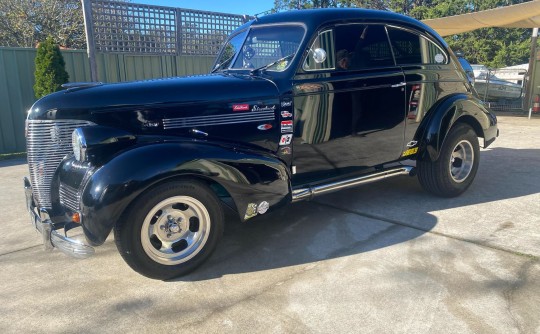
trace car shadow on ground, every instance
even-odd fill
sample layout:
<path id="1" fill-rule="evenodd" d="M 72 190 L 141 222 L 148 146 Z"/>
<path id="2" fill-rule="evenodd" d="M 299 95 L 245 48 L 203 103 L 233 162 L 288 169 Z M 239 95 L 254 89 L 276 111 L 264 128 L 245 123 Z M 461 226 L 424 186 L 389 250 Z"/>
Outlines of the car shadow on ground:
<path id="1" fill-rule="evenodd" d="M 245 224 L 238 223 L 234 216 L 230 216 L 223 239 L 210 259 L 192 274 L 176 279 L 182 281 L 195 281 L 217 278 L 225 275 L 268 270 L 311 263 L 376 250 L 414 239 L 433 229 L 438 222 L 432 212 L 535 194 L 540 190 L 540 150 L 524 149 L 495 148 L 482 151 L 480 168 L 475 181 L 466 193 L 456 198 L 441 198 L 430 195 L 423 190 L 415 177 L 399 177 L 319 197 L 313 201 L 298 203 L 271 213 Z M 412 227 L 403 226 L 400 222 Z"/>

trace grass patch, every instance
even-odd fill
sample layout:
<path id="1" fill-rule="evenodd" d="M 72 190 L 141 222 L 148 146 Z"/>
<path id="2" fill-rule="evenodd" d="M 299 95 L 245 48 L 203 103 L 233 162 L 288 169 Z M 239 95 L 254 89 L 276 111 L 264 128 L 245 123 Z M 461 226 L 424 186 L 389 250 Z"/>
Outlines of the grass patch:
<path id="1" fill-rule="evenodd" d="M 7 160 L 19 158 L 26 158 L 27 155 L 26 152 L 20 152 L 18 153 L 0 154 L 0 161 L 5 160 Z"/>

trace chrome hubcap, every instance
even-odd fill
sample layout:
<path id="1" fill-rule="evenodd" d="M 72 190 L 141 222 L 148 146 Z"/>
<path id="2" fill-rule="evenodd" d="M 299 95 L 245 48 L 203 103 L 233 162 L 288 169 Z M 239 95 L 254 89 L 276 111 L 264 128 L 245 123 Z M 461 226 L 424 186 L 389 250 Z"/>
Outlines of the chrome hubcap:
<path id="1" fill-rule="evenodd" d="M 458 143 L 453 150 L 452 155 L 450 160 L 450 164 L 449 168 L 451 177 L 455 182 L 460 183 L 464 181 L 469 175 L 472 170 L 473 165 L 474 161 L 474 151 L 472 145 L 469 141 L 463 140 Z"/>
<path id="2" fill-rule="evenodd" d="M 200 252 L 206 243 L 210 230 L 210 217 L 208 212 L 204 205 L 196 199 L 188 196 L 175 196 L 162 201 L 152 208 L 144 220 L 141 231 L 141 240 L 143 249 L 148 256 L 154 261 L 166 265 L 175 265 L 188 261 Z"/>

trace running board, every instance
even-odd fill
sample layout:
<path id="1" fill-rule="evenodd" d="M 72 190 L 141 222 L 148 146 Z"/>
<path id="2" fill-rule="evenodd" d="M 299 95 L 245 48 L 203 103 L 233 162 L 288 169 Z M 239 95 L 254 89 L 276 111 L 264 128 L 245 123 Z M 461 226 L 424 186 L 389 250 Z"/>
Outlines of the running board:
<path id="1" fill-rule="evenodd" d="M 296 202 L 311 199 L 315 196 L 324 194 L 339 190 L 341 189 L 369 183 L 391 177 L 401 175 L 410 175 L 414 168 L 411 166 L 400 166 L 386 169 L 350 179 L 342 180 L 326 184 L 322 184 L 311 186 L 304 188 L 294 189 L 292 195 L 292 202 Z"/>

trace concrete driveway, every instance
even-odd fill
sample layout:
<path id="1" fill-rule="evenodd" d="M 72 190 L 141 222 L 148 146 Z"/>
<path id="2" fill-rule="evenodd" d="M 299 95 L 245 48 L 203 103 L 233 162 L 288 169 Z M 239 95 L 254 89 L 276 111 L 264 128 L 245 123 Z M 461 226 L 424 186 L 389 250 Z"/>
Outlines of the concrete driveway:
<path id="1" fill-rule="evenodd" d="M 89 260 L 70 259 L 59 252 L 45 253 L 40 244 L 40 237 L 28 222 L 21 179 L 28 172 L 24 160 L 0 161 L 0 220 L 4 227 L 0 245 L 0 333 L 58 332 L 81 333 L 125 332 L 150 333 L 179 332 L 216 333 L 228 332 L 265 333 L 540 333 L 540 118 L 499 117 L 501 136 L 489 149 L 482 151 L 480 168 L 475 182 L 463 196 L 452 199 L 437 198 L 423 192 L 415 178 L 402 177 L 329 195 L 270 214 L 248 225 L 233 222 L 227 226 L 224 238 L 209 261 L 189 276 L 166 282 L 147 279 L 130 270 L 117 252 L 112 238 Z"/>

